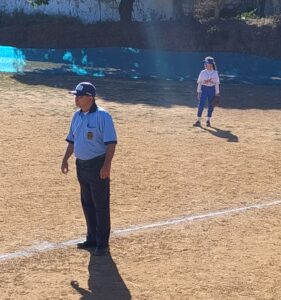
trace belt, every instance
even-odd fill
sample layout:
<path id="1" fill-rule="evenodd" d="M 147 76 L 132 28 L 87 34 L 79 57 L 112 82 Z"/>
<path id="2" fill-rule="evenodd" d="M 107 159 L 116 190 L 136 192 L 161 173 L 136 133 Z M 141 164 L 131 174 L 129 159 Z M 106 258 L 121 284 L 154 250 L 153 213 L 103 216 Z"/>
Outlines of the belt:
<path id="1" fill-rule="evenodd" d="M 202 87 L 211 88 L 216 86 L 214 85 L 210 86 L 204 85 L 202 85 Z"/>
<path id="2" fill-rule="evenodd" d="M 76 160 L 78 164 L 79 163 L 81 165 L 87 165 L 100 160 L 105 158 L 105 154 L 103 154 L 101 155 L 88 160 L 82 160 L 77 158 Z"/>

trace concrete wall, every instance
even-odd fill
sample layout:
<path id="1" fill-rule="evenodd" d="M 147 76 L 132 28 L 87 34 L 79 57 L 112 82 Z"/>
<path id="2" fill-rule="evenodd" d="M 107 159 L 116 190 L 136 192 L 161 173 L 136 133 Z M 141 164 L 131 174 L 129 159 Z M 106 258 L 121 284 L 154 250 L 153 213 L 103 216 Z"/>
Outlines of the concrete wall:
<path id="1" fill-rule="evenodd" d="M 219 71 L 221 82 L 276 85 L 281 86 L 281 60 L 265 58 L 256 56 L 236 53 L 175 52 L 132 48 L 98 48 L 92 49 L 88 48 L 80 49 L 23 49 L 4 46 L 0 46 L 0 72 L 24 73 L 28 73 L 52 75 L 72 73 L 84 76 L 85 75 L 96 77 L 123 77 L 137 80 L 142 78 L 151 79 L 178 80 L 178 81 L 191 80 L 196 81 L 199 73 L 203 67 L 202 60 L 206 56 L 210 55 L 215 57 Z"/>
<path id="2" fill-rule="evenodd" d="M 39 7 L 34 8 L 25 0 L 0 0 L 0 11 L 11 13 L 15 11 L 21 11 L 28 14 L 38 13 L 38 12 L 50 15 L 65 15 L 80 18 L 83 22 L 88 23 L 102 21 L 118 21 L 119 19 L 118 6 L 121 0 L 101 0 L 99 5 L 99 0 L 51 0 L 48 6 L 43 5 Z M 137 21 L 162 20 L 167 20 L 173 17 L 173 0 L 135 0 L 133 19 Z"/>
<path id="3" fill-rule="evenodd" d="M 49 5 L 44 5 L 34 8 L 25 0 L 1 0 L 0 5 L 0 10 L 9 13 L 16 11 L 22 11 L 28 14 L 39 13 L 37 12 L 44 13 L 50 15 L 65 15 L 80 18 L 84 22 L 96 22 L 102 20 L 118 20 L 118 10 L 111 7 L 109 1 L 101 1 L 101 10 L 97 0 L 51 0 Z"/>
<path id="4" fill-rule="evenodd" d="M 85 23 L 89 23 L 101 21 L 118 21 L 119 19 L 118 6 L 121 0 L 50 0 L 50 4 L 46 6 L 44 5 L 34 8 L 25 0 L 0 0 L 0 11 L 11 13 L 15 11 L 21 11 L 28 14 L 38 13 L 38 12 L 50 15 L 64 15 L 79 18 Z M 133 18 L 136 21 L 164 20 L 168 20 L 174 17 L 176 13 L 173 6 L 174 0 L 135 0 Z M 281 0 L 267 0 L 266 3 L 265 11 L 267 15 L 273 15 L 281 12 Z M 226 0 L 225 4 L 228 9 L 232 9 L 238 5 L 253 3 L 253 0 Z M 194 6 L 196 1 L 194 0 L 183 0 L 183 10 L 186 15 L 189 15 L 193 13 Z"/>

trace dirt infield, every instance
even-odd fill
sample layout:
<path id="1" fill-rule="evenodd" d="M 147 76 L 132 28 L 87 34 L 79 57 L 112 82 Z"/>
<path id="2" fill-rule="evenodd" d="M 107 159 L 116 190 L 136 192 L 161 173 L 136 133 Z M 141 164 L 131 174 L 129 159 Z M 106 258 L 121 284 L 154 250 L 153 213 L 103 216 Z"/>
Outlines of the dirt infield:
<path id="1" fill-rule="evenodd" d="M 258 203 L 269 203 L 275 200 L 281 200 L 281 164 L 280 160 L 281 130 L 281 115 L 280 88 L 239 85 L 222 85 L 222 107 L 215 110 L 212 128 L 196 128 L 192 126 L 196 113 L 195 86 L 193 82 L 151 81 L 135 81 L 116 79 L 95 79 L 98 93 L 97 103 L 108 110 L 114 117 L 119 139 L 118 146 L 112 169 L 112 200 L 111 209 L 113 230 L 168 220 L 181 216 L 206 214 L 232 208 L 239 208 Z M 261 209 L 251 209 L 229 214 L 136 232 L 125 235 L 113 235 L 111 239 L 111 256 L 96 258 L 87 251 L 78 250 L 73 246 L 37 253 L 29 257 L 0 260 L 0 299 L 63 299 L 67 300 L 78 299 L 115 299 L 280 299 L 281 265 L 280 259 L 281 223 L 280 219 L 281 205 L 277 204 Z M 73 157 L 70 166 L 70 172 L 66 177 L 60 173 L 60 163 L 66 147 L 65 139 L 72 114 L 75 110 L 73 98 L 66 91 L 74 87 L 81 77 L 32 75 L 18 76 L 0 75 L 1 142 L 0 229 L 0 255 L 42 246 L 46 242 L 54 244 L 85 237 L 85 224 L 79 198 L 79 187 L 77 183 Z"/>

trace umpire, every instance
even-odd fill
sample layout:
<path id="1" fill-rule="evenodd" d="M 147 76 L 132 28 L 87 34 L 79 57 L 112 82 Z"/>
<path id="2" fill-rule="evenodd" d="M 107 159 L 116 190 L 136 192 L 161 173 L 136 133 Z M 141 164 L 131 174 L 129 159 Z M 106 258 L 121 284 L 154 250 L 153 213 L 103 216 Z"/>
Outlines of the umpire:
<path id="1" fill-rule="evenodd" d="M 117 141 L 117 137 L 112 118 L 109 113 L 102 108 L 96 105 L 95 101 L 96 89 L 94 85 L 89 82 L 81 82 L 76 86 L 75 90 L 69 93 L 75 95 L 75 105 L 81 109 L 74 113 L 66 140 L 68 144 L 64 157 L 62 161 L 61 170 L 63 174 L 67 174 L 69 170 L 68 165 L 68 160 L 74 152 L 76 160 L 77 177 L 80 185 L 82 206 L 86 221 L 87 227 L 87 237 L 85 242 L 76 244 L 79 249 L 95 248 L 94 255 L 101 256 L 109 253 L 110 219 L 110 176 L 111 162 L 113 158 Z"/>

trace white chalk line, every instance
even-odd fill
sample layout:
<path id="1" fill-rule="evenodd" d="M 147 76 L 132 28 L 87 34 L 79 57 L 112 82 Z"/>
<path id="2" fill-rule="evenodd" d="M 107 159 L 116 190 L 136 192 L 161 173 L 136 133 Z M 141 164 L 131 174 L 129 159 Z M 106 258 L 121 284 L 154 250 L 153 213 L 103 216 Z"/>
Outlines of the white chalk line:
<path id="1" fill-rule="evenodd" d="M 255 204 L 247 206 L 236 208 L 221 210 L 198 215 L 187 215 L 176 218 L 170 219 L 165 221 L 157 222 L 149 224 L 132 226 L 128 228 L 122 229 L 117 229 L 112 231 L 111 236 L 122 236 L 130 234 L 136 232 L 163 227 L 166 227 L 199 220 L 205 220 L 211 218 L 232 214 L 236 214 L 250 210 L 261 209 L 281 204 L 281 200 L 276 200 L 276 201 L 265 203 Z M 80 238 L 58 243 L 54 243 L 44 242 L 21 251 L 16 251 L 16 252 L 0 254 L 0 261 L 6 261 L 18 258 L 34 256 L 34 255 L 52 250 L 66 248 L 75 245 L 79 242 L 81 242 L 85 239 Z"/>

